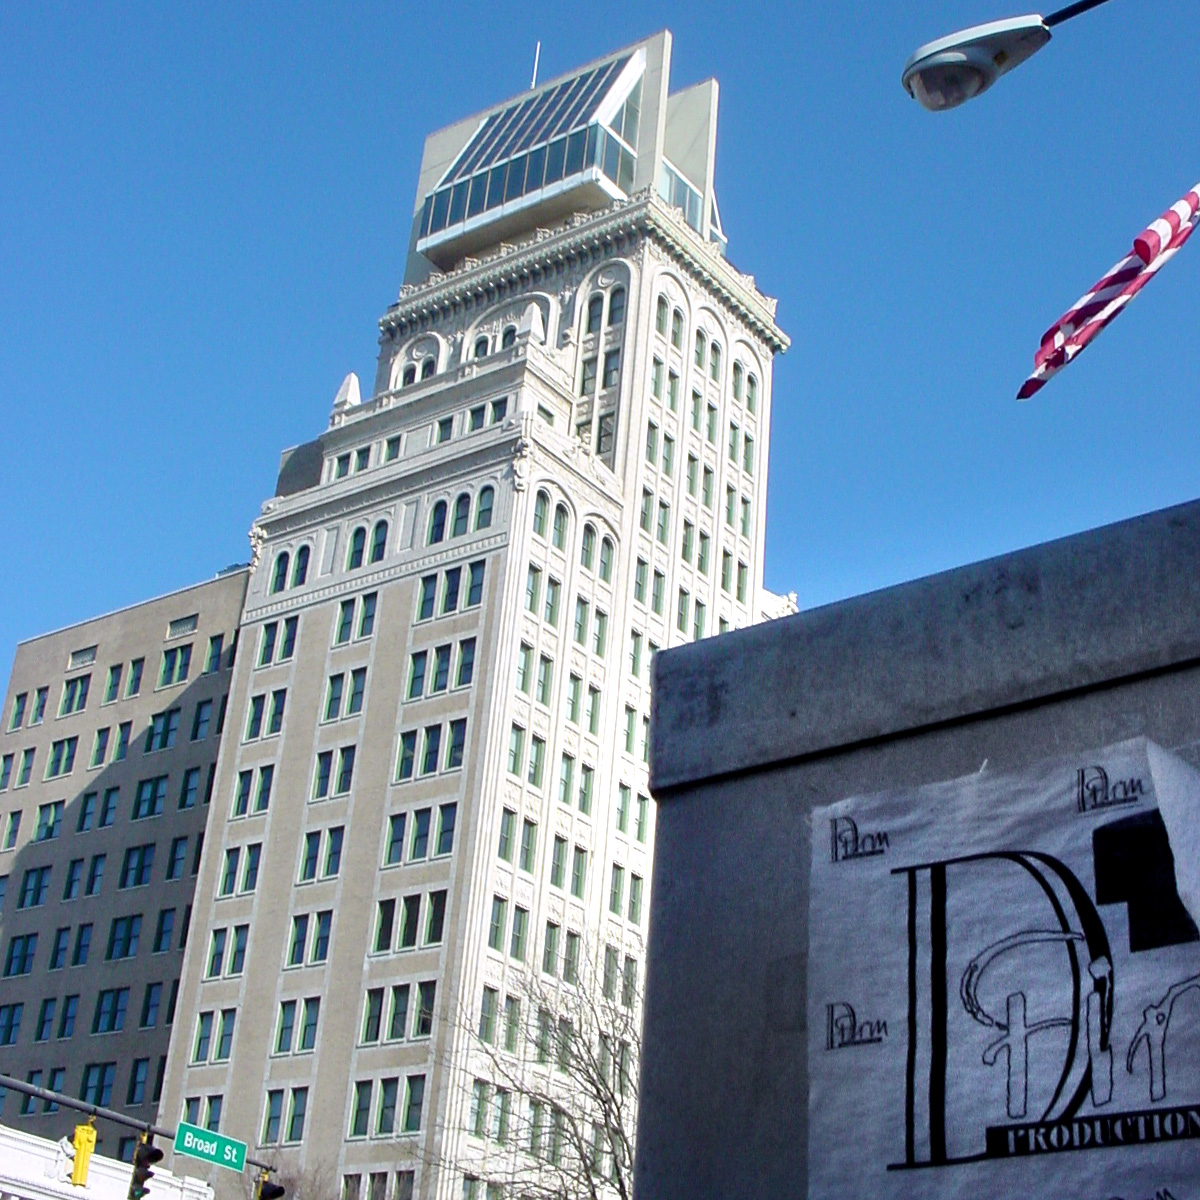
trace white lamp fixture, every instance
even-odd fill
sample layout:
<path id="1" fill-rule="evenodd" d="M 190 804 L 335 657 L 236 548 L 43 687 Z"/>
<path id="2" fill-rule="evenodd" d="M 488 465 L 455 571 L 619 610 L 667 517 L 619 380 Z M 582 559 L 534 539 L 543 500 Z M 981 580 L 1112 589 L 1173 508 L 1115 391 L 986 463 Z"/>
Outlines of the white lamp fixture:
<path id="1" fill-rule="evenodd" d="M 929 111 L 941 111 L 956 107 L 984 91 L 1002 75 L 1024 62 L 1051 39 L 1050 29 L 1037 13 L 976 26 L 923 45 L 911 57 L 903 70 L 902 83 L 907 92 Z"/>

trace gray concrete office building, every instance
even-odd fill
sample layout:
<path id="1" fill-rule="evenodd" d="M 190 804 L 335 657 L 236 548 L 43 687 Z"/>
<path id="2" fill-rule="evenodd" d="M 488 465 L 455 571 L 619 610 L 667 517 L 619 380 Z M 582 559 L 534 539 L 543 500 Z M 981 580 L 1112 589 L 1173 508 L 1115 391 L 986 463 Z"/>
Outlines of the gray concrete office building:
<path id="1" fill-rule="evenodd" d="M 4 703 L 0 744 L 0 1072 L 152 1121 L 161 1089 L 216 762 L 224 702 L 248 573 L 243 567 L 183 590 L 19 643 Z M 59 1137 L 75 1124 L 79 1115 L 10 1092 L 3 1100 L 2 1120 L 43 1136 Z M 100 1122 L 98 1153 L 127 1157 L 133 1151 L 130 1130 Z"/>
<path id="2" fill-rule="evenodd" d="M 787 606 L 761 586 L 773 355 L 787 346 L 771 301 L 728 261 L 712 183 L 718 89 L 713 81 L 670 92 L 670 36 L 665 32 L 429 136 L 420 170 L 404 286 L 381 320 L 378 373 L 367 398 L 349 376 L 318 439 L 284 453 L 276 491 L 252 529 L 255 550 L 206 845 L 183 976 L 160 1119 L 188 1119 L 246 1141 L 304 1191 L 367 1197 L 483 1197 L 529 1149 L 490 1072 L 494 1055 L 529 1053 L 505 1033 L 531 978 L 565 995 L 580 981 L 606 979 L 614 1004 L 640 1005 L 655 824 L 646 771 L 650 663 L 657 649 L 748 625 Z M 218 1194 L 233 1195 L 241 1181 L 216 1170 Z"/>

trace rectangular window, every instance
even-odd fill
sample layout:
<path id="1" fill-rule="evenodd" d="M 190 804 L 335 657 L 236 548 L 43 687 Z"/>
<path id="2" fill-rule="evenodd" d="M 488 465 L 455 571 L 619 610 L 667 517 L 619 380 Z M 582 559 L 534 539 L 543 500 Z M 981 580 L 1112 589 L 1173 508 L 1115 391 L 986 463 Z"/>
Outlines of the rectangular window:
<path id="1" fill-rule="evenodd" d="M 578 597 L 576 602 L 573 635 L 576 643 L 582 645 L 586 644 L 586 639 L 589 611 L 589 603 L 582 597 Z"/>
<path id="2" fill-rule="evenodd" d="M 305 950 L 307 942 L 308 914 L 300 914 L 293 917 L 291 937 L 287 962 L 287 966 L 297 966 L 303 963 Z"/>
<path id="3" fill-rule="evenodd" d="M 539 704 L 548 705 L 553 682 L 553 661 L 543 654 L 539 659 L 537 682 L 535 698 Z"/>
<path id="4" fill-rule="evenodd" d="M 669 536 L 670 514 L 670 507 L 666 502 L 660 500 L 658 504 L 658 517 L 656 531 L 657 540 L 663 545 L 667 544 Z"/>
<path id="5" fill-rule="evenodd" d="M 597 357 L 593 355 L 583 360 L 580 387 L 580 396 L 587 396 L 594 393 L 597 374 Z"/>
<path id="6" fill-rule="evenodd" d="M 47 779 L 58 777 L 71 773 L 73 766 L 78 740 L 77 736 L 53 742 L 51 748 L 46 774 Z"/>
<path id="7" fill-rule="evenodd" d="M 427 652 L 423 650 L 413 653 L 411 657 L 407 690 L 407 698 L 411 700 L 419 698 L 424 694 L 424 690 L 427 656 Z"/>
<path id="8" fill-rule="evenodd" d="M 508 760 L 508 772 L 519 777 L 522 773 L 522 769 L 524 758 L 524 738 L 525 730 L 514 723 L 511 727 L 510 732 Z"/>
<path id="9" fill-rule="evenodd" d="M 453 845 L 457 811 L 457 805 L 453 803 L 447 803 L 439 806 L 438 830 L 435 851 L 438 856 L 450 854 L 453 849 Z"/>
<path id="10" fill-rule="evenodd" d="M 605 352 L 603 366 L 602 389 L 609 389 L 617 386 L 619 380 L 620 362 L 620 348 L 613 348 Z"/>
<path id="11" fill-rule="evenodd" d="M 460 586 L 461 582 L 461 568 L 452 568 L 446 572 L 443 600 L 441 611 L 443 615 L 457 611 Z"/>
<path id="12" fill-rule="evenodd" d="M 357 637 L 361 639 L 371 636 L 373 632 L 377 602 L 377 593 L 367 593 L 362 598 L 361 607 Z"/>
<path id="13" fill-rule="evenodd" d="M 617 826 L 617 830 L 625 834 L 628 830 L 628 819 L 631 795 L 631 791 L 627 784 L 618 784 Z"/>
<path id="14" fill-rule="evenodd" d="M 204 674 L 211 674 L 220 671 L 223 648 L 223 635 L 218 634 L 210 637 L 204 670 Z"/>
<path id="15" fill-rule="evenodd" d="M 754 440 L 749 434 L 745 434 L 743 441 L 743 469 L 748 475 L 753 474 L 754 462 Z"/>
<path id="16" fill-rule="evenodd" d="M 594 613 L 593 630 L 593 654 L 603 657 L 606 646 L 607 614 L 598 609 Z"/>
<path id="17" fill-rule="evenodd" d="M 411 779 L 414 770 L 416 751 L 416 731 L 406 731 L 401 734 L 397 767 L 397 780 L 402 781 Z"/>
<path id="18" fill-rule="evenodd" d="M 583 899 L 586 881 L 587 859 L 587 850 L 577 845 L 574 850 L 570 891 L 571 895 L 579 899 Z"/>
<path id="19" fill-rule="evenodd" d="M 340 645 L 349 641 L 352 633 L 355 604 L 354 600 L 345 600 L 340 603 L 338 622 L 335 631 L 335 644 Z"/>
<path id="20" fill-rule="evenodd" d="M 435 603 L 437 583 L 437 574 L 424 576 L 420 581 L 418 607 L 418 620 L 427 620 L 433 616 Z"/>
<path id="21" fill-rule="evenodd" d="M 532 873 L 536 842 L 536 824 L 528 819 L 523 819 L 519 863 L 520 869 Z"/>
<path id="22" fill-rule="evenodd" d="M 634 599 L 639 603 L 644 604 L 646 600 L 646 593 L 648 573 L 648 563 L 640 557 L 636 559 L 634 582 Z"/>
<path id="23" fill-rule="evenodd" d="M 460 644 L 456 686 L 461 687 L 467 686 L 472 682 L 476 642 L 474 638 L 463 639 Z"/>
<path id="24" fill-rule="evenodd" d="M 470 563 L 468 571 L 468 590 L 466 607 L 477 607 L 482 601 L 482 594 L 485 570 L 485 562 L 482 560 Z"/>
<path id="25" fill-rule="evenodd" d="M 640 527 L 644 532 L 649 533 L 651 529 L 654 499 L 653 493 L 648 489 L 643 489 L 639 520 Z"/>
<path id="26" fill-rule="evenodd" d="M 174 837 L 171 842 L 166 872 L 166 879 L 171 880 L 181 878 L 183 874 L 187 848 L 187 836 Z"/>
<path id="27" fill-rule="evenodd" d="M 580 812 L 586 815 L 590 815 L 591 810 L 594 770 L 590 765 L 582 764 L 580 774 L 580 786 L 578 796 L 578 805 Z"/>
<path id="28" fill-rule="evenodd" d="M 652 592 L 652 602 L 651 606 L 654 613 L 661 615 L 663 610 L 663 600 L 665 584 L 665 577 L 662 572 L 655 570 L 653 577 Z"/>
<path id="29" fill-rule="evenodd" d="M 69 679 L 65 681 L 58 716 L 63 716 L 82 711 L 86 706 L 90 682 L 90 674 Z"/>
<path id="30" fill-rule="evenodd" d="M 385 865 L 393 865 L 402 861 L 406 814 L 392 814 L 389 818 L 389 834 L 385 856 Z"/>
<path id="31" fill-rule="evenodd" d="M 550 880 L 552 886 L 559 888 L 563 887 L 565 870 L 567 843 L 563 837 L 556 835 L 553 840 Z"/>
<path id="32" fill-rule="evenodd" d="M 557 621 L 558 607 L 561 587 L 559 581 L 549 577 L 547 581 L 545 601 L 543 612 L 543 618 L 548 624 L 557 627 Z"/>
<path id="33" fill-rule="evenodd" d="M 391 989 L 391 1014 L 387 1037 L 394 1040 L 401 1039 L 405 1036 L 409 998 L 409 984 L 394 985 Z"/>
<path id="34" fill-rule="evenodd" d="M 648 422 L 645 446 L 645 459 L 652 467 L 657 465 L 658 443 L 658 426 L 652 422 Z"/>
<path id="35" fill-rule="evenodd" d="M 98 728 L 95 734 L 93 750 L 90 763 L 91 768 L 103 765 L 106 757 L 110 731 L 109 727 Z M 11 756 L 7 756 L 7 760 L 11 767 Z M 7 786 L 7 779 L 4 779 L 4 786 Z"/>
<path id="36" fill-rule="evenodd" d="M 664 363 L 656 357 L 652 361 L 651 384 L 652 393 L 657 399 L 662 399 L 662 386 Z"/>
<path id="37" fill-rule="evenodd" d="M 710 445 L 716 445 L 717 435 L 718 412 L 715 405 L 709 404 L 707 407 L 707 418 L 706 439 Z"/>
<path id="38" fill-rule="evenodd" d="M 580 951 L 580 934 L 568 930 L 565 940 L 563 963 L 563 981 L 572 985 L 578 982 L 578 974 Z"/>
<path id="39" fill-rule="evenodd" d="M 490 949 L 498 951 L 502 949 L 503 938 L 506 925 L 507 901 L 502 897 L 494 895 L 489 926 L 488 945 Z"/>
<path id="40" fill-rule="evenodd" d="M 542 783 L 545 753 L 545 740 L 535 734 L 530 741 L 530 751 L 527 778 L 529 783 L 535 787 L 541 787 Z"/>
<path id="41" fill-rule="evenodd" d="M 624 890 L 624 867 L 614 864 L 612 868 L 609 903 L 609 911 L 617 916 L 621 915 Z"/>
<path id="42" fill-rule="evenodd" d="M 558 941 L 560 928 L 558 924 L 551 922 L 547 922 L 545 930 L 543 949 L 542 972 L 552 976 L 557 973 Z"/>
<path id="43" fill-rule="evenodd" d="M 638 806 L 636 830 L 636 837 L 638 841 L 644 843 L 647 836 L 648 812 L 649 801 L 647 796 L 639 794 L 638 799 Z"/>
<path id="44" fill-rule="evenodd" d="M 340 795 L 349 792 L 352 784 L 355 755 L 355 746 L 348 746 L 340 749 L 339 754 L 338 772 L 335 793 Z"/>
<path id="45" fill-rule="evenodd" d="M 399 940 L 401 950 L 416 947 L 417 939 L 420 904 L 420 894 L 403 897 L 402 905 L 400 935 Z"/>
<path id="46" fill-rule="evenodd" d="M 413 834 L 409 857 L 412 861 L 427 858 L 431 812 L 430 808 L 425 808 L 414 812 Z"/>
<path id="47" fill-rule="evenodd" d="M 600 720 L 600 704 L 601 694 L 598 688 L 589 685 L 588 692 L 587 721 L 588 732 L 598 736 Z"/>
<path id="48" fill-rule="evenodd" d="M 423 981 L 418 984 L 418 1003 L 415 1015 L 413 1037 L 426 1037 L 431 1035 L 433 1014 L 436 996 L 436 981 Z"/>
<path id="49" fill-rule="evenodd" d="M 433 774 L 437 770 L 440 747 L 441 725 L 433 725 L 425 728 L 424 733 L 424 750 L 421 769 L 421 775 Z"/>
<path id="50" fill-rule="evenodd" d="M 531 680 L 531 661 L 534 648 L 526 643 L 522 642 L 519 647 L 517 658 L 516 675 L 516 685 L 519 691 L 528 696 Z"/>
<path id="51" fill-rule="evenodd" d="M 291 1097 L 290 1114 L 288 1122 L 286 1141 L 291 1142 L 297 1142 L 302 1141 L 307 1107 L 308 1091 L 307 1087 L 292 1088 Z"/>
<path id="52" fill-rule="evenodd" d="M 416 1132 L 420 1130 L 425 1086 L 425 1076 L 421 1074 L 407 1076 L 407 1091 L 402 1132 Z"/>
<path id="53" fill-rule="evenodd" d="M 427 914 L 424 945 L 437 945 L 442 941 L 444 933 L 444 924 L 447 894 L 445 890 L 438 890 L 430 893 Z"/>

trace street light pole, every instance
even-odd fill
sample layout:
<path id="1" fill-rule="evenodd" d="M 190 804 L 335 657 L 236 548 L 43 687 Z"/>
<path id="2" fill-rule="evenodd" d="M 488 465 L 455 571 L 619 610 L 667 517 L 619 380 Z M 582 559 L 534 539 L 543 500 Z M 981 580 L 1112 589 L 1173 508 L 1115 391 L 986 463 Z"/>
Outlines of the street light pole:
<path id="1" fill-rule="evenodd" d="M 1103 4 L 1109 0 L 1077 0 L 1071 4 L 1044 17 L 1034 14 L 1004 19 L 966 29 L 923 45 L 910 57 L 902 74 L 902 86 L 928 111 L 943 111 L 958 106 L 989 88 L 1000 76 L 1020 65 L 1050 41 L 1052 28 Z"/>

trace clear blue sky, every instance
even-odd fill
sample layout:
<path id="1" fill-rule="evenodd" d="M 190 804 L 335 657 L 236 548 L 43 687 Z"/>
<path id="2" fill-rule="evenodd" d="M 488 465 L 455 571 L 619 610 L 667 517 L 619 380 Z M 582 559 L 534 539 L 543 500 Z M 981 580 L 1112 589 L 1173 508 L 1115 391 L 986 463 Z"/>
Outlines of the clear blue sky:
<path id="1" fill-rule="evenodd" d="M 4 415 L 0 499 L 8 532 L 0 617 L 0 658 L 6 673 L 16 640 L 211 576 L 249 553 L 246 532 L 273 483 L 280 450 L 320 432 L 345 372 L 372 381 L 377 319 L 396 294 L 424 134 L 524 88 L 540 37 L 543 79 L 664 26 L 674 31 L 674 83 L 716 76 L 722 87 L 716 182 L 732 260 L 775 297 L 793 348 L 776 363 L 767 554 L 767 584 L 813 605 L 1200 496 L 1200 240 L 1190 245 L 1084 355 L 1028 405 L 1013 400 L 1043 329 L 1121 255 L 1141 228 L 1200 178 L 1200 30 L 1192 0 L 1118 0 L 1061 27 L 1048 48 L 982 98 L 951 114 L 927 115 L 901 92 L 899 71 L 914 45 L 975 22 L 1012 14 L 1005 0 L 914 0 L 778 6 L 618 3 L 572 7 L 468 5 L 81 5 L 38 1 L 0 6 L 0 383 Z"/>

